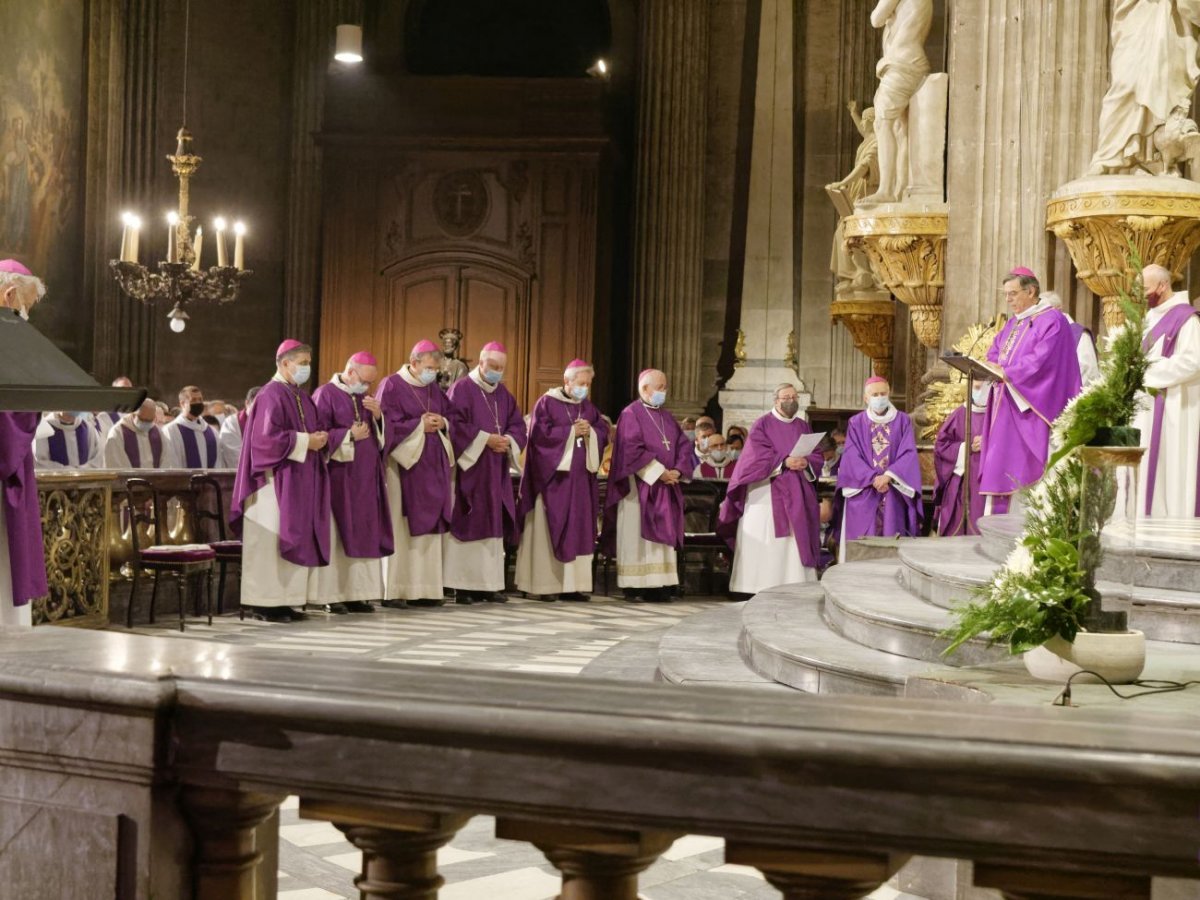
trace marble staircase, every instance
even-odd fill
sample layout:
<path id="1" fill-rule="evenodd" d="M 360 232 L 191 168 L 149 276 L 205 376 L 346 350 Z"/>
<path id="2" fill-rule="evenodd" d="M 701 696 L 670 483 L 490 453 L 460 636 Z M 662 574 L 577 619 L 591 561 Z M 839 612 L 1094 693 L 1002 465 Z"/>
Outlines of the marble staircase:
<path id="1" fill-rule="evenodd" d="M 776 689 L 780 686 L 811 693 L 901 695 L 950 698 L 962 701 L 1049 702 L 1059 687 L 1035 682 L 1004 647 L 989 647 L 985 639 L 975 639 L 947 657 L 944 633 L 954 621 L 949 608 L 968 599 L 973 588 L 986 583 L 1013 548 L 1021 522 L 1011 517 L 984 518 L 979 537 L 931 538 L 866 543 L 847 563 L 829 569 L 821 582 L 781 586 L 760 593 L 747 602 L 687 619 L 664 634 L 659 649 L 659 680 L 680 684 L 721 684 Z M 1200 678 L 1200 550 L 1186 524 L 1141 539 L 1136 559 L 1109 553 L 1098 584 L 1110 607 L 1128 610 L 1131 626 L 1147 634 L 1147 677 L 1179 679 Z"/>

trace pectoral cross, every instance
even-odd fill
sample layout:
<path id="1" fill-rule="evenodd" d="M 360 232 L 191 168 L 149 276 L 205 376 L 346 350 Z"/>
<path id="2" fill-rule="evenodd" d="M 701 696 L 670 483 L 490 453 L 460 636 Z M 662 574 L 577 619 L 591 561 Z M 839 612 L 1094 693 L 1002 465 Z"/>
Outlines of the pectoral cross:
<path id="1" fill-rule="evenodd" d="M 671 448 L 670 441 L 663 435 L 662 442 L 665 448 L 669 452 Z"/>

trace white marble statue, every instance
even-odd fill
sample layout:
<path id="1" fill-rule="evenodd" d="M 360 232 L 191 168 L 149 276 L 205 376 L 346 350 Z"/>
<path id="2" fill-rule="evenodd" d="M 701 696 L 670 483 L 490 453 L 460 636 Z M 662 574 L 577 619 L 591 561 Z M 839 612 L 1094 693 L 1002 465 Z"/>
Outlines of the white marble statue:
<path id="1" fill-rule="evenodd" d="M 854 205 L 879 187 L 878 142 L 874 127 L 874 108 L 868 107 L 859 116 L 856 101 L 848 104 L 849 112 L 862 139 L 856 154 L 854 168 L 841 180 L 825 186 L 839 216 L 832 247 L 831 270 L 836 276 L 836 291 L 839 295 L 857 290 L 882 290 L 863 251 L 847 247 L 844 234 L 844 222 L 846 217 L 853 214 Z"/>
<path id="2" fill-rule="evenodd" d="M 880 82 L 874 97 L 875 129 L 878 140 L 880 180 L 878 191 L 859 203 L 865 207 L 900 201 L 909 183 L 909 153 L 908 110 L 910 101 L 930 71 L 930 65 L 923 46 L 933 21 L 933 0 L 879 0 L 871 15 L 872 27 L 883 29 L 882 56 L 875 70 Z"/>
<path id="3" fill-rule="evenodd" d="M 1189 113 L 1200 72 L 1197 55 L 1200 44 L 1200 0 L 1114 0 L 1111 29 L 1111 81 L 1101 109 L 1097 149 L 1086 175 L 1134 173 L 1145 169 L 1155 174 L 1179 175 L 1178 164 L 1195 160 L 1200 154 L 1200 134 Z"/>

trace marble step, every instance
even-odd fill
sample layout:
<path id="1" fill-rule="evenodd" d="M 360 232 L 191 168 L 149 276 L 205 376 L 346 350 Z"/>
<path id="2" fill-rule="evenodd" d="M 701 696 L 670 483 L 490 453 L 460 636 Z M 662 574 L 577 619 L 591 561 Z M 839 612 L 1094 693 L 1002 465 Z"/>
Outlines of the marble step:
<path id="1" fill-rule="evenodd" d="M 754 671 L 742 658 L 739 648 L 744 603 L 731 603 L 726 607 L 689 616 L 663 633 L 658 646 L 657 680 L 671 684 L 719 686 L 775 690 L 789 690 L 785 686 Z"/>
<path id="2" fill-rule="evenodd" d="M 1003 563 L 1011 552 L 1023 528 L 1023 516 L 984 516 L 979 519 L 978 526 L 980 533 L 978 540 L 982 554 L 998 563 Z"/>
<path id="3" fill-rule="evenodd" d="M 846 694 L 903 695 L 909 677 L 953 680 L 960 670 L 878 651 L 851 640 L 830 629 L 822 614 L 825 593 L 821 584 L 805 584 L 780 587 L 757 594 L 742 609 L 741 653 L 749 666 L 761 675 L 793 688 L 811 693 Z"/>
<path id="4" fill-rule="evenodd" d="M 942 656 L 948 642 L 939 635 L 955 623 L 947 609 L 932 604 L 909 592 L 899 578 L 900 567 L 896 562 L 882 561 L 840 565 L 827 570 L 821 583 L 825 591 L 824 617 L 832 629 L 843 636 L 872 649 L 929 663 L 963 666 L 985 665 L 1008 658 L 1004 647 L 988 647 L 985 639 L 977 638 L 964 645 L 950 658 Z"/>
<path id="5" fill-rule="evenodd" d="M 900 583 L 913 595 L 932 604 L 945 608 L 970 599 L 972 589 L 987 582 L 999 566 L 985 553 L 974 537 L 928 539 L 907 544 L 900 549 Z M 1126 587 L 1100 580 L 1098 586 L 1105 599 L 1106 609 L 1128 611 L 1130 627 L 1144 632 L 1148 639 L 1184 643 L 1200 643 L 1200 594 L 1194 590 L 1175 590 L 1166 587 L 1136 586 L 1131 597 Z M 1176 559 L 1172 561 L 1151 561 L 1150 567 L 1172 564 L 1187 565 L 1189 561 Z M 1192 585 L 1200 585 L 1199 578 Z"/>

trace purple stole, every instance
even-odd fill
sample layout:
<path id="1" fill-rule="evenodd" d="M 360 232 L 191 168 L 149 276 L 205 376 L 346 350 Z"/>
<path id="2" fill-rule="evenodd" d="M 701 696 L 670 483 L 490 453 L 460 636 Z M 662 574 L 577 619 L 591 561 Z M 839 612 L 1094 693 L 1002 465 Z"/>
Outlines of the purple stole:
<path id="1" fill-rule="evenodd" d="M 217 457 L 217 440 L 211 427 L 205 427 L 204 436 L 206 448 L 205 459 L 201 460 L 196 432 L 180 424 L 178 430 L 184 446 L 186 467 L 193 469 L 210 468 L 215 466 Z"/>
<path id="2" fill-rule="evenodd" d="M 70 465 L 67 449 L 65 432 L 61 429 L 52 426 L 52 433 L 48 440 L 48 447 L 51 460 L 66 467 Z M 83 466 L 87 464 L 89 453 L 89 426 L 85 425 L 75 427 L 75 437 L 77 445 L 79 466 Z"/>
<path id="3" fill-rule="evenodd" d="M 122 425 L 121 430 L 124 449 L 132 467 L 141 468 L 140 450 L 136 431 Z M 160 467 L 162 455 L 162 435 L 156 426 L 147 434 L 151 445 L 154 469 Z"/>
<path id="4" fill-rule="evenodd" d="M 1189 304 L 1179 304 L 1166 312 L 1144 338 L 1142 345 L 1143 351 L 1148 352 L 1159 339 L 1163 339 L 1162 358 L 1172 358 L 1180 331 L 1190 318 L 1200 313 Z M 1144 513 L 1150 516 L 1155 487 L 1165 407 L 1166 391 L 1161 391 L 1154 397 L 1153 422 L 1149 450 L 1149 464 Z M 1198 488 L 1194 515 L 1200 516 L 1200 488 Z"/>

